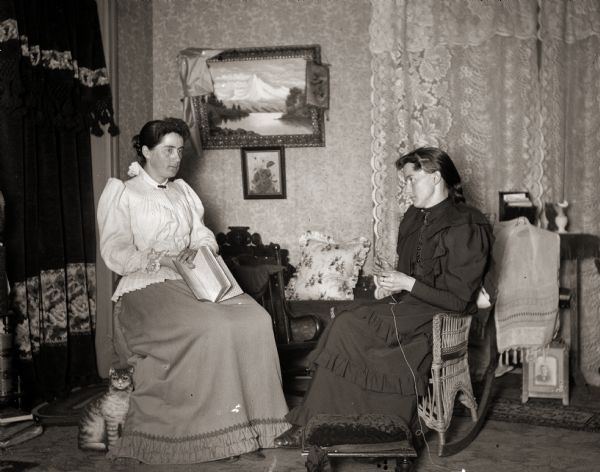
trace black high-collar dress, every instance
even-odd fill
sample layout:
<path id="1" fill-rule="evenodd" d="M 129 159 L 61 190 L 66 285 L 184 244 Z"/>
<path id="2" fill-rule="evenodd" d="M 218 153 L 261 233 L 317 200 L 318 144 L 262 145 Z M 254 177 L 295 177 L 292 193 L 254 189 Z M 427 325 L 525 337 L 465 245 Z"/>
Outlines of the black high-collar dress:
<path id="1" fill-rule="evenodd" d="M 286 417 L 291 424 L 304 425 L 315 414 L 338 414 L 351 415 L 372 413 L 400 415 L 410 426 L 416 410 L 416 394 L 423 395 L 426 391 L 431 363 L 431 321 L 435 313 L 447 311 L 473 313 L 476 309 L 475 300 L 488 264 L 493 237 L 491 227 L 481 212 L 465 204 L 447 199 L 427 210 L 410 207 L 400 224 L 397 248 L 398 254 L 397 269 L 417 279 L 412 290 L 379 300 L 360 303 L 341 313 L 328 325 L 311 357 L 315 371 L 302 405 L 293 409 Z"/>

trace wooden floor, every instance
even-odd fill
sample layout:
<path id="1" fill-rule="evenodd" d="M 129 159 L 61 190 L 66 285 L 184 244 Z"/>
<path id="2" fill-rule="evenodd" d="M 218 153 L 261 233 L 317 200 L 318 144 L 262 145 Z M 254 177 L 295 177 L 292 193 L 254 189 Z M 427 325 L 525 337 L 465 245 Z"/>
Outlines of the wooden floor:
<path id="1" fill-rule="evenodd" d="M 416 465 L 416 470 L 426 472 L 518 472 L 590 472 L 600 470 L 600 433 L 587 433 L 554 428 L 548 428 L 502 422 L 488 422 L 478 437 L 469 448 L 453 457 L 440 458 L 435 455 L 437 439 L 431 438 L 429 442 L 431 453 L 423 452 Z M 205 464 L 156 466 L 128 463 L 112 463 L 105 459 L 102 454 L 85 453 L 78 450 L 76 444 L 77 431 L 75 427 L 56 427 L 48 427 L 43 435 L 26 443 L 0 452 L 0 470 L 14 472 L 21 471 L 42 472 L 134 471 L 179 472 L 198 471 L 281 472 L 305 470 L 304 459 L 298 451 L 278 449 L 265 451 L 266 459 L 259 462 L 242 459 L 235 463 L 214 462 Z M 333 462 L 333 470 L 341 472 L 368 471 L 382 471 L 381 465 L 359 463 L 349 459 Z M 31 463 L 31 468 L 10 467 L 12 461 Z"/>
<path id="2" fill-rule="evenodd" d="M 437 439 L 435 435 L 428 435 L 429 451 L 424 449 L 416 463 L 416 470 L 426 472 L 557 472 L 587 472 L 600 471 L 600 433 L 584 432 L 496 421 L 488 421 L 477 438 L 467 449 L 452 457 L 440 458 L 436 455 Z M 153 466 L 129 462 L 121 463 L 110 462 L 101 454 L 82 452 L 77 449 L 77 428 L 70 426 L 47 427 L 41 436 L 23 444 L 0 451 L 0 471 L 13 472 L 27 471 L 36 472 L 143 471 L 171 472 L 206 471 L 243 472 L 272 472 L 305 471 L 304 459 L 298 450 L 273 449 L 265 451 L 266 459 L 258 462 L 243 458 L 234 463 L 217 462 L 192 465 Z M 385 464 L 367 464 L 345 459 L 333 463 L 333 472 L 383 471 Z M 597 388 L 590 397 L 583 393 L 575 395 L 580 401 L 600 402 Z M 514 377 L 511 382 L 506 383 L 503 395 L 514 395 Z M 388 470 L 393 470 L 393 464 L 389 464 Z"/>

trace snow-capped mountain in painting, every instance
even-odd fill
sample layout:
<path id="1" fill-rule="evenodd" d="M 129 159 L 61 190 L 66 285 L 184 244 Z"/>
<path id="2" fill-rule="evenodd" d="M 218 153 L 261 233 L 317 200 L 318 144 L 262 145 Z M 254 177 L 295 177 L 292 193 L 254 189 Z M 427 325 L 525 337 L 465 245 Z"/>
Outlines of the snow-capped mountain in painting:
<path id="1" fill-rule="evenodd" d="M 224 102 L 227 106 L 238 105 L 243 110 L 250 112 L 286 112 L 286 99 L 289 93 L 289 88 L 280 86 L 273 86 L 263 80 L 254 73 L 246 82 L 236 84 L 234 92 L 232 96 L 225 99 Z"/>

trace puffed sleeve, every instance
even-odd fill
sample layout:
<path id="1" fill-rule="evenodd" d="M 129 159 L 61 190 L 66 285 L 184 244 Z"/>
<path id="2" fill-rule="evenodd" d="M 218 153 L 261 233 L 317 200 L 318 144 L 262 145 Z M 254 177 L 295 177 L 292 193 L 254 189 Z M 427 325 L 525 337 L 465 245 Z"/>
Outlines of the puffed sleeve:
<path id="1" fill-rule="evenodd" d="M 190 249 L 197 249 L 201 246 L 209 246 L 216 254 L 218 251 L 218 245 L 212 231 L 204 225 L 203 219 L 204 213 L 204 208 L 200 199 L 194 190 L 182 179 L 179 179 L 175 181 L 184 192 L 190 206 L 192 217 L 192 229 L 190 237 Z"/>
<path id="2" fill-rule="evenodd" d="M 444 264 L 443 275 L 445 279 L 446 290 L 429 286 L 419 281 L 415 282 L 411 294 L 415 297 L 446 310 L 461 312 L 465 311 L 469 303 L 475 299 L 475 295 L 481 286 L 483 277 L 488 263 L 492 239 L 491 233 L 487 225 L 473 224 L 464 224 L 448 228 L 443 238 Z"/>
<path id="3" fill-rule="evenodd" d="M 100 250 L 102 258 L 110 270 L 120 275 L 126 275 L 146 269 L 151 257 L 150 250 L 140 251 L 136 248 L 130 222 L 130 211 L 126 196 L 126 188 L 123 182 L 112 177 L 107 183 L 100 197 L 97 214 L 100 238 Z"/>

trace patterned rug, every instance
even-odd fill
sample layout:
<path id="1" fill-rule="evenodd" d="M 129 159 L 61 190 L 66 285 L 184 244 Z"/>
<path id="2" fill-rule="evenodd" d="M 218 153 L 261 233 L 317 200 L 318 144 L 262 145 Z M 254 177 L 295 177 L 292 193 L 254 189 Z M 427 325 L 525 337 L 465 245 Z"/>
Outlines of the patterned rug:
<path id="1" fill-rule="evenodd" d="M 600 432 L 600 410 L 578 406 L 563 406 L 560 400 L 553 400 L 533 398 L 524 403 L 516 399 L 498 398 L 493 401 L 487 419 L 518 423 L 523 423 L 535 425 L 591 432 Z"/>

